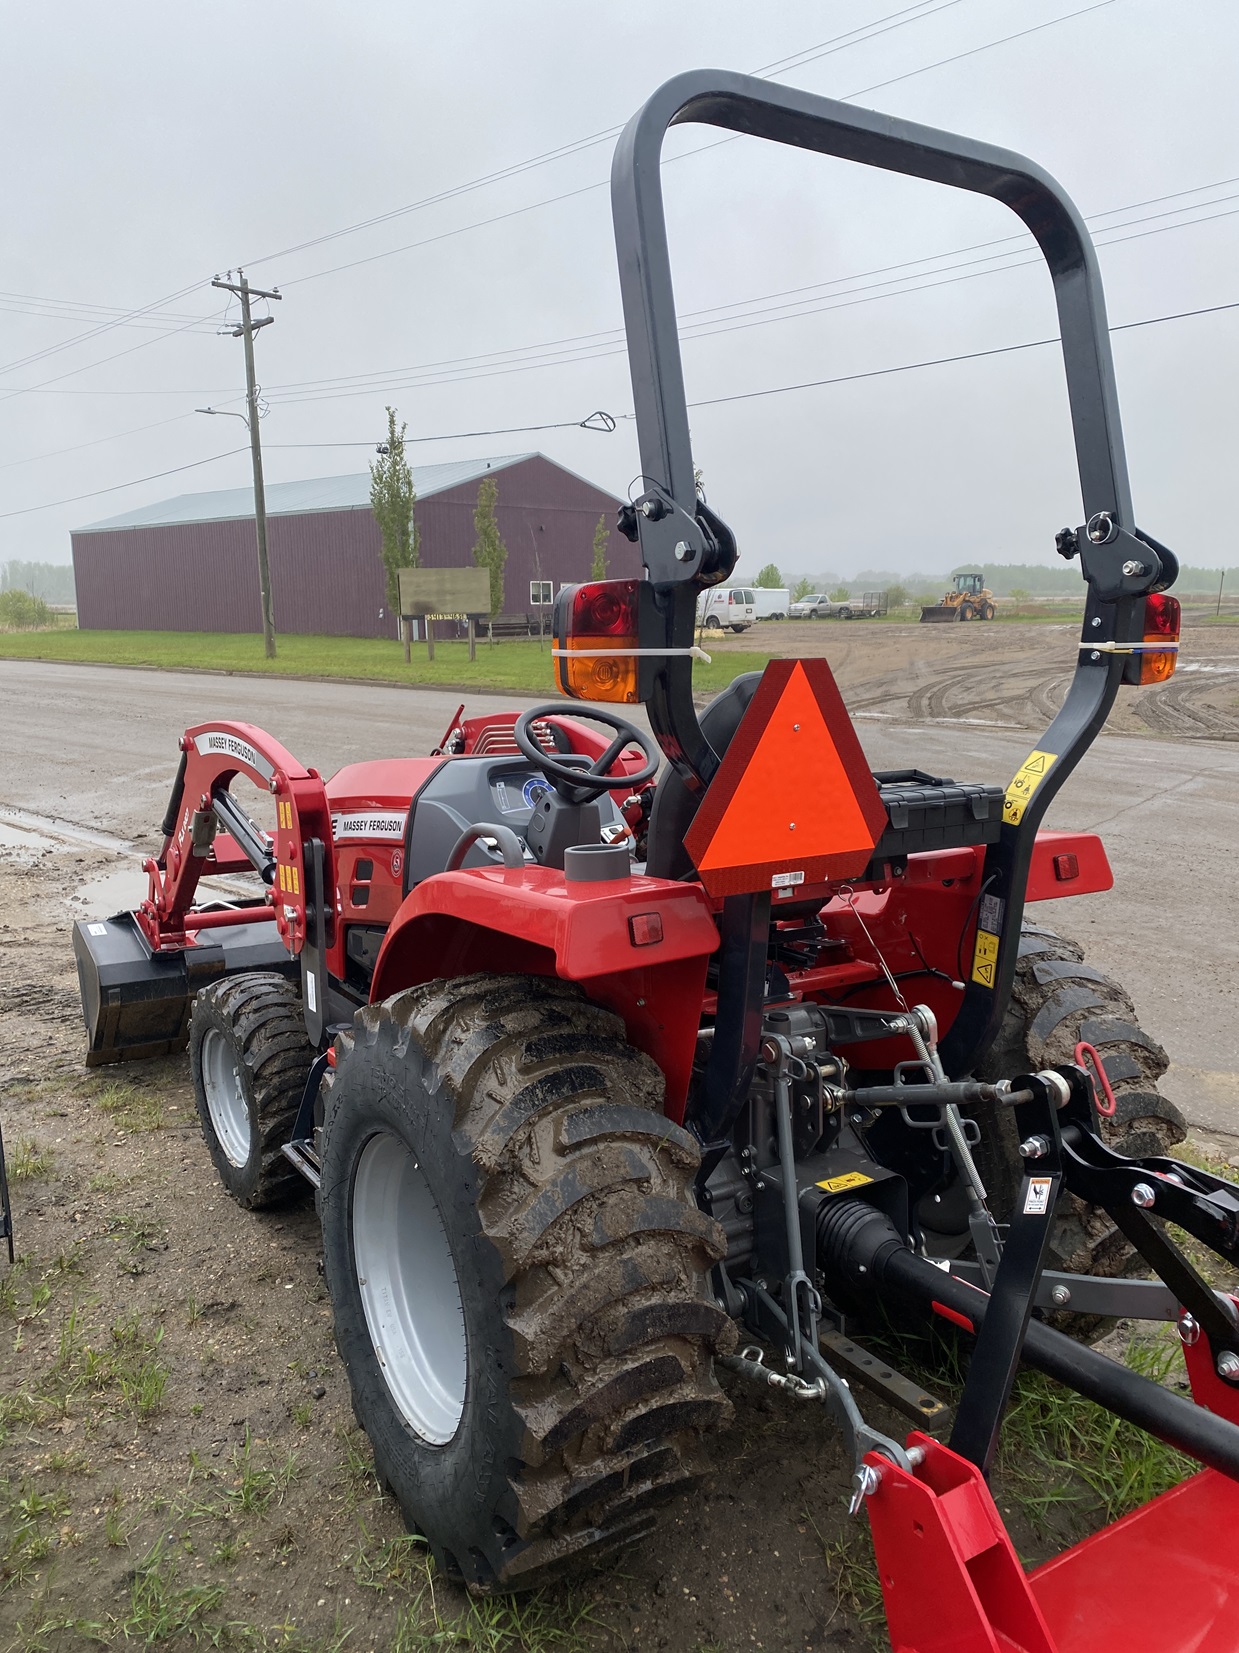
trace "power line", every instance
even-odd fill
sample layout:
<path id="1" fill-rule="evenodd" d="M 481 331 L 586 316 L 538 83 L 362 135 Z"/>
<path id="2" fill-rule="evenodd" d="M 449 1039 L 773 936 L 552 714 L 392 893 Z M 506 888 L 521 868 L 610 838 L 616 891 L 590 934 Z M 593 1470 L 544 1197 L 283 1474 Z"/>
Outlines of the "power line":
<path id="1" fill-rule="evenodd" d="M 0 514 L 0 520 L 33 513 L 118 491 L 209 464 L 248 451 L 248 447 L 241 447 L 140 478 L 70 497 Z"/>
<path id="2" fill-rule="evenodd" d="M 301 396 L 281 394 L 277 387 L 269 391 L 272 406 L 303 405 L 409 389 L 428 388 L 563 366 L 624 354 L 626 346 L 620 329 L 594 336 L 605 341 L 591 348 L 570 344 L 519 360 L 519 352 L 505 353 L 514 359 L 486 365 L 395 370 L 412 374 L 409 378 L 378 376 L 365 385 L 311 390 Z M 934 270 L 889 292 L 874 290 L 891 286 L 891 282 L 880 282 L 842 294 L 831 295 L 818 302 L 801 301 L 796 305 L 775 305 L 771 312 L 729 317 L 710 325 L 690 323 L 680 333 L 684 343 L 877 302 L 1039 264 L 1041 255 L 1035 253 L 992 268 L 950 274 Z M 1172 225 L 1163 225 L 1097 242 L 1102 248 L 1239 214 L 1239 207 Z"/>
<path id="3" fill-rule="evenodd" d="M 864 39 L 874 38 L 878 33 L 888 33 L 895 28 L 929 17 L 960 2 L 960 0 L 942 0 L 941 4 L 927 10 L 927 0 L 921 0 L 921 4 L 907 8 L 877 20 L 871 25 L 864 25 L 800 54 L 792 54 L 790 58 L 780 59 L 775 66 L 794 64 L 799 65 L 830 54 L 835 50 L 842 50 L 851 45 L 862 43 Z M 1094 3 L 1058 17 L 1016 32 L 1012 34 L 936 61 L 845 95 L 842 101 L 856 98 L 927 72 L 976 55 L 1012 41 L 1038 32 L 1092 11 L 1098 10 L 1115 3 L 1115 0 L 1094 0 Z M 605 180 L 523 208 L 466 226 L 406 247 L 394 249 L 324 271 L 314 272 L 305 277 L 295 278 L 296 282 L 317 279 L 322 276 L 339 272 L 386 257 L 478 228 L 535 210 L 543 206 L 600 188 L 605 187 Z M 13 371 L 55 353 L 72 348 L 116 326 L 126 324 L 164 305 L 171 303 L 195 290 L 199 283 L 195 283 L 139 309 L 102 323 L 89 331 L 15 362 L 0 366 L 0 373 Z M 516 167 L 503 170 L 467 185 L 458 186 L 454 189 L 401 209 L 395 209 L 391 216 L 396 216 L 465 192 L 486 182 L 497 181 L 560 156 L 574 151 L 578 146 L 587 147 L 614 135 L 620 128 L 612 128 L 607 131 L 548 152 L 543 157 L 534 157 L 527 163 L 518 163 Z M 15 388 L 6 396 L 0 396 L 0 401 L 9 399 L 13 396 L 44 389 L 57 383 L 59 379 L 74 376 L 75 372 L 86 371 L 129 352 L 120 352 L 99 362 L 88 364 L 86 368 L 76 369 L 34 386 Z M 350 233 L 367 226 L 359 224 L 300 245 L 298 249 L 286 249 L 289 252 L 317 244 L 321 241 L 334 239 L 343 234 Z M 699 147 L 673 159 L 685 159 L 706 149 L 716 147 L 720 144 L 735 141 L 731 136 Z M 181 327 L 172 330 L 173 334 L 212 319 L 199 317 Z M 270 254 L 254 262 L 268 261 L 281 254 Z M 382 216 L 366 223 L 382 221 Z M 285 286 L 294 285 L 290 280 Z M 171 334 L 163 334 L 159 337 L 167 337 Z"/>
<path id="4" fill-rule="evenodd" d="M 1047 338 L 942 357 L 823 379 L 693 401 L 686 405 L 691 409 L 701 408 L 910 372 L 937 366 L 1020 352 L 1061 343 L 1060 337 L 1056 335 Z M 1239 309 L 1238 300 L 1218 305 L 1146 318 L 1109 327 L 1110 334 L 1143 328 L 1162 323 Z"/>
<path id="5" fill-rule="evenodd" d="M 188 418 L 193 418 L 193 414 L 180 414 L 125 431 L 75 444 L 56 450 L 24 458 L 0 462 L 0 469 L 6 469 L 55 457 L 163 427 Z"/>
<path id="6" fill-rule="evenodd" d="M 7 393 L 0 395 L 0 405 L 19 396 L 36 392 L 42 392 L 64 379 L 91 370 L 150 346 L 150 345 L 189 330 L 193 323 L 186 323 L 181 326 L 174 328 L 106 357 L 77 368 L 71 369 L 50 379 L 31 386 L 16 387 L 9 389 Z M 96 333 L 110 330 L 101 327 Z"/>
<path id="7" fill-rule="evenodd" d="M 442 203 L 574 155 L 618 137 L 625 123 L 621 123 L 566 143 L 429 196 L 248 261 L 250 266 L 289 256 L 380 225 Z M 905 7 L 752 71 L 758 78 L 780 73 L 921 20 L 959 4 L 962 0 L 945 0 L 929 9 L 930 0 L 918 0 L 917 4 Z"/>
<path id="8" fill-rule="evenodd" d="M 690 410 L 889 376 L 945 365 L 1027 351 L 1060 343 L 1058 335 L 1041 339 L 844 375 L 694 401 L 687 404 Z M 77 496 L 0 514 L 0 520 L 52 508 L 138 485 L 246 452 L 246 447 L 233 450 L 169 470 Z M 1109 330 L 1112 334 L 1239 309 L 1239 300 L 1217 305 L 1141 319 L 1112 326 Z M 483 432 L 461 433 L 457 436 L 507 434 L 513 432 L 492 430 Z M 413 439 L 422 441 L 451 439 L 445 436 Z M 630 422 L 634 416 L 628 414 L 621 417 Z"/>
<path id="9" fill-rule="evenodd" d="M 0 312 L 57 320 L 98 322 L 114 319 L 117 325 L 147 328 L 168 326 L 187 321 L 199 323 L 205 328 L 209 325 L 209 318 L 189 316 L 181 312 L 156 312 L 131 320 L 132 311 L 121 307 L 63 301 L 31 295 L 0 292 Z"/>
<path id="10" fill-rule="evenodd" d="M 585 419 L 541 424 L 463 432 L 436 434 L 402 438 L 402 445 L 512 434 L 521 434 L 575 428 L 610 434 L 616 429 L 616 419 L 610 414 L 597 410 Z M 296 449 L 361 447 L 376 448 L 380 445 L 371 440 L 365 441 L 290 443 L 267 443 L 268 448 Z"/>
<path id="11" fill-rule="evenodd" d="M 417 241 L 284 281 L 281 285 L 286 288 L 340 273 L 439 242 L 608 187 L 609 180 L 605 179 Z M 1117 0 L 1093 0 L 1092 4 L 1005 36 L 842 95 L 835 101 L 848 102 L 939 68 L 947 66 L 1114 4 Z M 706 143 L 664 160 L 665 166 L 739 140 L 737 134 Z M 600 141 L 623 128 L 616 128 L 591 141 Z"/>
<path id="12" fill-rule="evenodd" d="M 593 342 L 609 342 L 623 339 L 623 328 L 613 328 L 520 346 L 401 367 L 301 381 L 292 381 L 268 388 L 274 397 L 293 390 L 312 391 L 337 387 L 380 388 L 399 374 L 416 374 L 483 363 L 494 366 L 500 358 L 522 357 L 531 353 L 566 350 Z M 1031 244 L 1031 236 L 1022 229 L 1013 234 L 809 284 L 681 313 L 678 320 L 682 327 L 711 316 L 721 316 L 721 312 L 806 295 L 872 277 L 895 276 L 897 272 L 1012 243 L 1020 244 L 1005 253 L 993 253 L 992 258 L 1011 258 Z M 1238 175 L 1085 215 L 1088 222 L 1239 183 Z M 1164 216 L 1199 210 L 1237 197 L 1232 196 L 1180 206 Z M 1150 220 L 1142 219 L 1099 228 L 1096 233 L 1102 235 Z M 1169 228 L 1186 228 L 1192 219 Z M 927 276 L 943 273 L 939 270 L 921 272 Z"/>
<path id="13" fill-rule="evenodd" d="M 187 286 L 119 317 L 102 322 L 88 331 L 56 345 L 47 347 L 15 361 L 0 365 L 0 374 L 14 371 L 81 343 L 87 342 L 121 324 L 146 315 L 193 292 L 204 284 L 200 281 L 196 281 Z M 184 325 L 196 325 L 209 318 L 195 317 L 192 322 Z M 184 331 L 183 326 L 171 331 Z"/>
<path id="14" fill-rule="evenodd" d="M 567 355 L 570 362 L 592 359 L 581 347 L 592 342 L 607 344 L 623 340 L 623 329 L 610 329 L 517 347 L 490 351 L 471 356 L 447 359 L 395 369 L 306 381 L 294 381 L 270 389 L 270 396 L 280 405 L 297 405 L 315 401 L 339 399 L 329 392 L 339 386 L 339 396 L 411 387 L 423 381 L 424 376 L 437 370 L 466 368 L 484 364 L 497 369 L 509 365 L 514 357 L 518 368 L 560 365 L 545 354 Z M 941 270 L 921 272 L 927 278 L 952 268 L 941 261 L 966 253 L 1028 240 L 1023 231 L 1011 235 L 992 239 L 948 251 L 923 256 L 818 283 L 813 283 L 684 313 L 680 319 L 682 325 L 695 326 L 699 317 L 719 316 L 719 325 L 712 329 L 700 328 L 684 336 L 689 340 L 713 336 L 718 332 L 735 331 L 739 328 L 725 323 L 742 323 L 746 317 L 722 317 L 721 312 L 782 299 L 792 301 L 778 308 L 792 310 L 799 295 L 818 293 L 824 288 L 836 287 L 873 276 L 897 276 L 897 272 L 930 263 L 940 264 Z M 1198 195 L 1239 181 L 1239 177 L 1229 177 L 1205 184 L 1167 193 L 1087 215 L 1089 222 L 1191 195 Z M 231 389 L 220 389 L 208 392 L 188 390 L 105 390 L 83 389 L 62 390 L 30 386 L 29 392 L 55 395 L 166 396 L 184 396 L 194 394 L 228 396 Z M 171 418 L 108 437 L 20 460 L 4 462 L 1 468 L 57 456 L 62 453 L 155 428 L 187 416 L 177 415 Z M 1109 239 L 1096 243 L 1103 248 L 1142 236 L 1123 236 L 1112 233 L 1149 220 L 1140 219 L 1102 227 L 1095 232 L 1099 236 L 1108 235 Z M 1142 231 L 1141 235 L 1159 234 L 1211 221 L 1215 218 L 1234 216 L 1234 211 L 1184 220 L 1152 230 Z M 1152 217 L 1172 216 L 1189 211 L 1202 212 L 1207 208 L 1237 198 L 1233 195 L 1189 204 Z M 807 299 L 804 306 L 790 315 L 771 317 L 775 320 L 790 320 L 844 305 L 824 303 L 809 309 Z M 977 274 L 990 274 L 1039 262 L 1039 254 L 1016 263 L 1012 262 Z M 433 383 L 461 383 L 468 378 L 489 376 L 481 370 L 473 373 L 440 378 Z M 882 296 L 898 296 L 902 293 L 912 293 L 934 284 L 926 280 L 919 287 L 906 285 L 895 292 Z M 1015 247 L 1004 253 L 994 253 L 990 257 L 1011 259 L 1022 249 Z M 303 398 L 288 396 L 285 392 L 301 389 L 311 393 Z M 394 375 L 409 374 L 420 376 L 416 381 L 401 380 Z M 619 349 L 596 351 L 592 355 L 619 354 Z M 544 353 L 527 362 L 519 360 L 535 352 Z M 893 285 L 893 281 L 874 283 L 875 286 Z M 972 279 L 970 275 L 953 279 Z M 866 289 L 853 289 L 854 294 Z"/>
<path id="15" fill-rule="evenodd" d="M 377 217 L 362 224 L 354 225 L 302 244 L 285 252 L 301 250 L 345 234 L 350 234 L 369 225 L 449 199 L 490 182 L 499 181 L 555 159 L 614 137 L 623 127 L 616 127 L 582 140 L 576 140 L 528 161 L 498 171 L 483 178 L 438 194 L 425 200 Z M 929 0 L 918 0 L 918 3 L 876 20 L 872 24 L 859 26 L 790 58 L 778 60 L 767 68 L 774 68 L 794 62 L 804 63 L 869 39 L 930 16 L 959 4 L 962 0 L 942 0 L 936 5 L 931 5 Z M 0 374 L 16 370 L 52 355 L 84 343 L 115 326 L 134 324 L 139 318 L 194 291 L 199 284 L 194 284 L 134 311 L 114 316 L 83 333 L 14 362 L 0 365 Z M 29 390 L 41 389 L 58 381 L 54 379 L 41 385 L 14 390 L 10 395 L 24 394 Z M 212 318 L 196 318 L 183 329 L 177 327 L 174 332 L 188 329 Z M 250 261 L 250 263 L 268 261 L 284 254 L 269 254 L 263 259 Z M 1112 4 L 1114 0 L 1100 0 L 1101 4 Z M 87 366 L 103 365 L 96 362 Z M 61 378 L 72 376 L 64 373 Z"/>

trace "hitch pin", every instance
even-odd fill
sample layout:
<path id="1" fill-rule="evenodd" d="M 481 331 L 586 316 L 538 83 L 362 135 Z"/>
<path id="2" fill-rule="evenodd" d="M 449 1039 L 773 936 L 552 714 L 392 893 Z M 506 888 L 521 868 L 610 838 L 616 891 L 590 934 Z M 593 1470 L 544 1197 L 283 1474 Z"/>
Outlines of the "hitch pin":
<path id="1" fill-rule="evenodd" d="M 870 1463 L 862 1463 L 857 1469 L 853 1477 L 853 1489 L 848 1509 L 849 1516 L 855 1516 L 860 1512 L 865 1500 L 873 1495 L 882 1483 L 883 1469 Z M 923 1446 L 915 1445 L 906 1450 L 910 1467 L 915 1470 L 924 1462 L 926 1450 Z"/>

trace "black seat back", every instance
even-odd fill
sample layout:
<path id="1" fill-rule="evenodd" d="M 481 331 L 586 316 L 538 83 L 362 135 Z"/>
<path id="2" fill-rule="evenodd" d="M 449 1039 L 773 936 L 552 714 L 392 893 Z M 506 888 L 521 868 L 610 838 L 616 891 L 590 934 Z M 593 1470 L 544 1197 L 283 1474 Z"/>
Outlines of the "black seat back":
<path id="1" fill-rule="evenodd" d="M 680 880 L 695 870 L 682 841 L 700 804 L 700 795 L 693 794 L 671 766 L 666 765 L 656 787 L 648 832 L 646 870 L 649 875 Z M 707 705 L 700 718 L 703 733 L 720 758 L 724 755 L 761 681 L 762 673 L 755 671 L 736 678 Z"/>

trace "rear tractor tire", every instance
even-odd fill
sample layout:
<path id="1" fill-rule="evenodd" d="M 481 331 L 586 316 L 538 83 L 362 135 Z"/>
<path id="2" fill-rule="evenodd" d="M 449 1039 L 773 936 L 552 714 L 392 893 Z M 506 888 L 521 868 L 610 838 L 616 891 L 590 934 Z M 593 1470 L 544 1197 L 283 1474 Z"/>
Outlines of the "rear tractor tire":
<path id="1" fill-rule="evenodd" d="M 701 1436 L 727 1420 L 731 1409 L 713 1377 L 712 1354 L 734 1345 L 734 1327 L 708 1290 L 708 1272 L 726 1248 L 722 1229 L 694 1203 L 697 1143 L 662 1115 L 663 1075 L 625 1041 L 623 1023 L 566 983 L 542 978 L 476 976 L 417 987 L 358 1013 L 352 1031 L 338 1039 L 321 1137 L 320 1212 L 338 1347 L 349 1375 L 355 1414 L 371 1440 L 378 1474 L 447 1572 L 478 1592 L 532 1588 L 646 1535 L 661 1505 L 698 1477 Z"/>
<path id="2" fill-rule="evenodd" d="M 192 1011 L 189 1050 L 195 1096 L 203 1133 L 215 1167 L 226 1190 L 243 1207 L 255 1209 L 287 1202 L 305 1189 L 305 1181 L 281 1152 L 292 1133 L 315 1052 L 306 1035 L 299 992 L 293 983 L 274 973 L 254 972 L 236 975 L 210 985 L 197 995 Z"/>
<path id="3" fill-rule="evenodd" d="M 980 614 L 980 618 L 985 621 L 993 621 L 995 618 L 996 610 L 994 604 L 986 602 L 983 606 Z"/>
<path id="4" fill-rule="evenodd" d="M 1050 930 L 1025 923 L 1022 931 L 1014 987 L 1002 1028 L 980 1071 L 979 1078 L 1008 1077 L 1074 1061 L 1077 1042 L 1083 1039 L 1098 1050 L 1117 1102 L 1114 1118 L 1099 1117 L 1102 1140 L 1124 1155 L 1165 1155 L 1188 1134 L 1178 1107 L 1158 1092 L 1157 1082 L 1169 1064 L 1164 1049 L 1140 1029 L 1131 999 L 1121 986 L 1085 961 L 1079 944 Z M 1064 1196 L 1052 1239 L 1050 1268 L 1111 1276 L 1125 1274 L 1141 1264 L 1128 1242 L 1105 1213 L 1074 1196 Z M 996 1146 L 983 1157 L 982 1174 L 989 1184 L 1000 1221 L 1012 1209 L 1023 1172 L 1014 1122 L 1009 1110 L 982 1110 L 982 1138 Z"/>

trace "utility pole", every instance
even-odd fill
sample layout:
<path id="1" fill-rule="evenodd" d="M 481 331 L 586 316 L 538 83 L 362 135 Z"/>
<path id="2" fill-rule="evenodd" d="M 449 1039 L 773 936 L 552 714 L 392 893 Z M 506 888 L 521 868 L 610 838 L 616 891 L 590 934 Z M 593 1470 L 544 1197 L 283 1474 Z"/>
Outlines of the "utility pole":
<path id="1" fill-rule="evenodd" d="M 256 383 L 253 340 L 254 333 L 274 320 L 273 315 L 252 320 L 250 302 L 252 297 L 279 300 L 283 296 L 276 290 L 266 291 L 251 288 L 242 270 L 237 270 L 237 282 L 215 278 L 211 286 L 229 291 L 239 297 L 242 314 L 241 324 L 227 329 L 232 337 L 243 337 L 247 388 L 248 423 L 251 449 L 264 645 L 266 658 L 274 659 L 276 654 L 269 567 L 265 497 L 259 429 L 258 389 Z"/>

